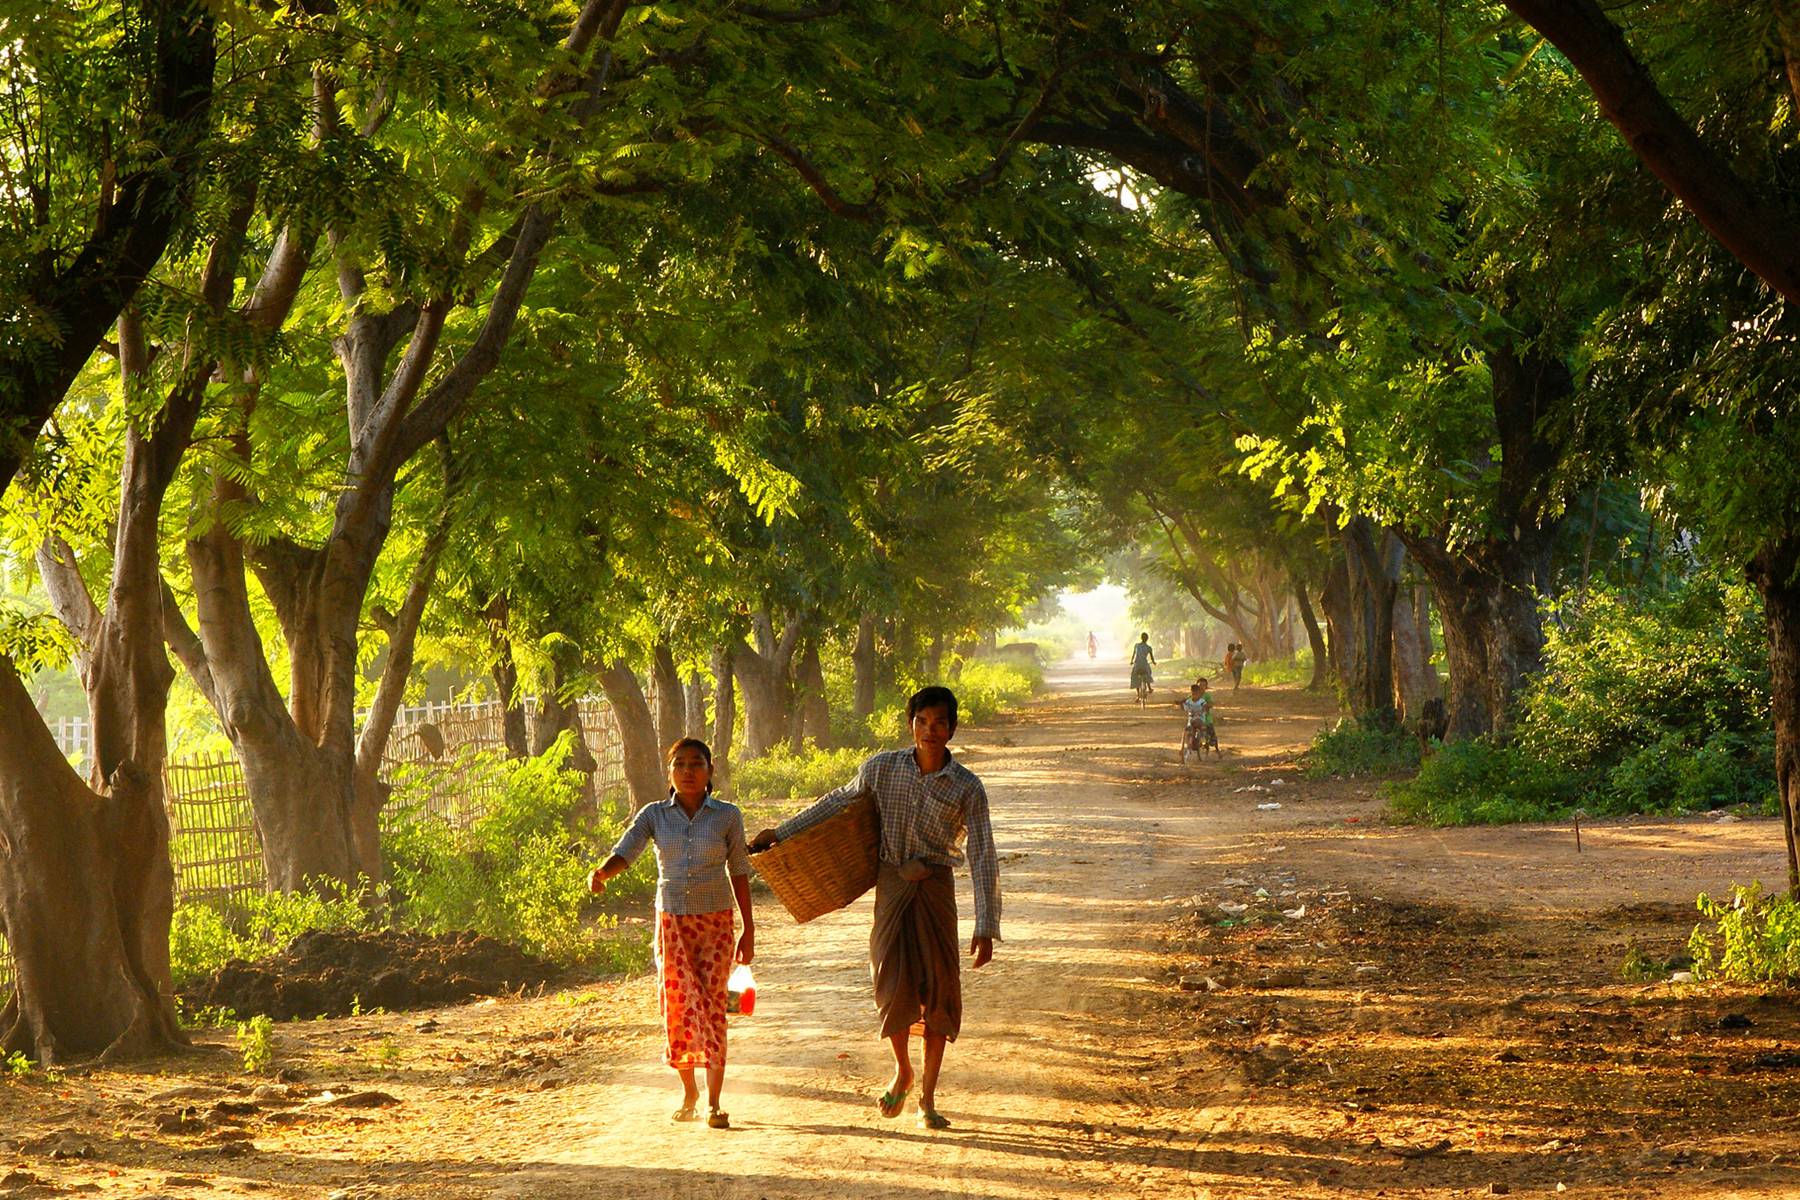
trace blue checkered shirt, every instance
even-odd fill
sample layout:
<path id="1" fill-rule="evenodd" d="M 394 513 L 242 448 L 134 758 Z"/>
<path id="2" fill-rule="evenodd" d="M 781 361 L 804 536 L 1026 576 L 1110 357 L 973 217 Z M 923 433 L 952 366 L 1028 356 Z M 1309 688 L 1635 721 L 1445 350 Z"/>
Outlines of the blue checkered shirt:
<path id="1" fill-rule="evenodd" d="M 641 808 L 632 823 L 610 852 L 632 864 L 653 840 L 659 870 L 657 909 L 674 914 L 700 914 L 732 909 L 735 897 L 729 877 L 750 875 L 750 863 L 740 808 L 709 795 L 691 820 L 673 797 Z"/>
<path id="2" fill-rule="evenodd" d="M 864 796 L 874 797 L 880 817 L 880 859 L 895 866 L 915 858 L 952 868 L 962 862 L 964 839 L 973 887 L 975 914 L 974 936 L 998 939 L 1001 908 L 997 860 L 985 790 L 979 779 L 953 758 L 931 775 L 922 775 L 911 748 L 876 754 L 865 761 L 853 781 L 823 796 L 810 807 L 778 827 L 777 837 L 784 840 L 829 818 Z"/>

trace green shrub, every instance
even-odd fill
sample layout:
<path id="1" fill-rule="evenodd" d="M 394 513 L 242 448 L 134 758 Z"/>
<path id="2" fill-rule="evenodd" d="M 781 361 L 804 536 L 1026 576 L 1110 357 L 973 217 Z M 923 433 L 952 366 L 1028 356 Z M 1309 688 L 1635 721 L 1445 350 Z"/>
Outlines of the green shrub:
<path id="1" fill-rule="evenodd" d="M 1748 585 L 1702 571 L 1665 593 L 1641 594 L 1599 589 L 1546 628 L 1545 669 L 1524 689 L 1513 740 L 1503 747 L 1481 742 L 1451 746 L 1427 761 L 1416 778 L 1392 789 L 1397 816 L 1440 824 L 1564 818 L 1577 807 L 1595 815 L 1683 812 L 1740 803 L 1760 803 L 1772 811 L 1775 804 L 1765 636 L 1757 598 Z"/>
<path id="2" fill-rule="evenodd" d="M 498 789 L 484 814 L 462 829 L 421 811 L 433 782 L 422 775 L 401 775 L 390 805 L 398 807 L 383 837 L 400 919 L 432 933 L 468 928 L 509 942 L 558 963 L 576 963 L 591 960 L 617 919 L 589 920 L 587 878 L 592 856 L 568 830 L 581 800 L 579 775 L 565 768 L 571 742 L 566 734 L 551 750 L 534 759 L 511 761 L 496 755 L 479 757 L 467 766 L 467 787 L 484 781 Z M 635 870 L 608 888 L 616 900 L 642 897 L 654 886 L 654 877 Z M 621 830 L 621 819 L 607 814 L 593 833 L 600 844 L 610 845 Z"/>
<path id="3" fill-rule="evenodd" d="M 1271 686 L 1310 682 L 1313 670 L 1313 660 L 1311 650 L 1308 646 L 1289 658 L 1251 661 L 1245 666 L 1243 683 L 1256 686 Z"/>
<path id="4" fill-rule="evenodd" d="M 952 687 L 958 698 L 959 723 L 976 724 L 983 722 L 1027 699 L 1042 687 L 1043 672 L 1040 666 L 1015 659 L 998 659 L 983 658 L 964 661 Z"/>
<path id="5" fill-rule="evenodd" d="M 734 776 L 736 795 L 745 803 L 773 800 L 816 797 L 851 780 L 870 752 L 866 747 L 848 747 L 832 750 L 820 750 L 809 743 L 805 751 L 797 756 L 783 743 L 762 757 L 739 765 Z"/>
<path id="6" fill-rule="evenodd" d="M 1304 757 L 1304 770 L 1311 777 L 1349 776 L 1391 773 L 1418 766 L 1419 750 L 1417 739 L 1402 729 L 1358 720 L 1341 720 L 1336 725 L 1319 733 Z"/>
<path id="7" fill-rule="evenodd" d="M 1711 932 L 1698 924 L 1689 938 L 1689 948 L 1697 978 L 1716 978 L 1749 983 L 1800 980 L 1800 903 L 1786 896 L 1764 897 L 1759 883 L 1746 888 L 1733 886 L 1731 902 L 1723 904 L 1702 893 L 1697 899 L 1697 908 L 1705 919 L 1714 923 Z"/>
<path id="8" fill-rule="evenodd" d="M 272 1064 L 273 1058 L 272 1035 L 273 1023 L 270 1017 L 260 1014 L 238 1024 L 236 1034 L 244 1072 L 254 1074 L 266 1072 Z"/>
<path id="9" fill-rule="evenodd" d="M 1567 813 L 1580 798 L 1579 783 L 1555 766 L 1514 746 L 1501 746 L 1485 738 L 1446 745 L 1425 760 L 1416 776 L 1388 787 L 1394 815 L 1401 820 L 1441 826 L 1550 820 Z"/>
<path id="10" fill-rule="evenodd" d="M 352 888 L 336 880 L 313 880 L 309 891 L 242 894 L 222 908 L 199 902 L 182 905 L 173 914 L 170 936 L 171 966 L 175 983 L 180 984 L 208 975 L 232 959 L 253 961 L 278 955 L 297 935 L 313 930 L 353 931 L 371 927 L 367 885 Z"/>

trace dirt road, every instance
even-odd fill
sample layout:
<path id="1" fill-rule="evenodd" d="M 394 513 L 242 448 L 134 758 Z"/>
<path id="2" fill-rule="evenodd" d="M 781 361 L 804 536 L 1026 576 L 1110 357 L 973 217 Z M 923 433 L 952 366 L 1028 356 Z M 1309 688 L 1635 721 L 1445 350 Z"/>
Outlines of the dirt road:
<path id="1" fill-rule="evenodd" d="M 653 989 L 644 977 L 532 999 L 278 1026 L 275 1059 L 297 1073 L 291 1096 L 189 1122 L 182 1106 L 251 1099 L 226 1045 L 153 1074 L 96 1070 L 47 1087 L 0 1086 L 0 1189 L 95 1187 L 114 1195 L 414 1197 L 939 1197 L 1446 1195 L 1500 1188 L 1515 1194 L 1775 1196 L 1800 1194 L 1800 1064 L 1791 996 L 1619 981 L 1618 964 L 1630 944 L 1662 957 L 1681 949 L 1696 891 L 1781 873 L 1779 831 L 1764 819 L 1620 822 L 1585 829 L 1580 854 L 1566 827 L 1432 831 L 1388 827 L 1376 783 L 1302 780 L 1293 759 L 1330 713 L 1327 703 L 1289 688 L 1220 693 L 1225 761 L 1191 768 L 1177 762 L 1178 709 L 1137 709 L 1120 669 L 1079 663 L 1053 673 L 1050 691 L 1022 712 L 958 737 L 961 756 L 988 783 L 1002 858 L 1003 940 L 990 967 L 967 973 L 964 1037 L 950 1049 L 938 1104 L 956 1128 L 936 1134 L 875 1113 L 889 1061 L 872 1028 L 865 961 L 870 901 L 799 928 L 765 894 L 759 932 L 759 1009 L 731 1026 L 730 1132 L 669 1122 L 678 1088 L 661 1064 Z M 387 1096 L 355 1111 L 324 1106 L 323 1092 Z"/>

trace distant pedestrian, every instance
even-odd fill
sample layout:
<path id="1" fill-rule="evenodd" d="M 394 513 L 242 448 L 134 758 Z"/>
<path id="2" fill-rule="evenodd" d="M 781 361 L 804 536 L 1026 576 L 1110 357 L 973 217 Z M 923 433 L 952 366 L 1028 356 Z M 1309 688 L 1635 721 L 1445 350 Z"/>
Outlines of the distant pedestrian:
<path id="1" fill-rule="evenodd" d="M 1232 678 L 1234 692 L 1241 685 L 1243 670 L 1248 659 L 1243 644 L 1233 643 L 1228 648 L 1226 666 Z"/>

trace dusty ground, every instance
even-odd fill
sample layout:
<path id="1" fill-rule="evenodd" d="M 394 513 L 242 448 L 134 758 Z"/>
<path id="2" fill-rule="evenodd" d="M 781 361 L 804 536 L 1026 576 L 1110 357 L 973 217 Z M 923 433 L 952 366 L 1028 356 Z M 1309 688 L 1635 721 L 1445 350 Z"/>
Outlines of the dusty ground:
<path id="1" fill-rule="evenodd" d="M 1173 754 L 1180 721 L 1172 707 L 1139 712 L 1122 687 L 1123 669 L 1081 665 L 1054 678 L 1055 692 L 1017 716 L 958 738 L 993 795 L 1007 907 L 996 962 L 967 978 L 965 1038 L 952 1049 L 938 1103 L 957 1128 L 937 1135 L 874 1114 L 885 1056 L 870 1034 L 864 955 L 869 901 L 799 929 L 769 903 L 762 910 L 757 1014 L 733 1022 L 729 1133 L 667 1123 L 674 1077 L 659 1065 L 654 995 L 644 978 L 439 1010 L 277 1025 L 272 1049 L 285 1078 L 243 1076 L 228 1038 L 155 1069 L 0 1082 L 0 1196 L 66 1194 L 221 1196 L 895 1196 L 1435 1196 L 1458 1194 L 1771 1197 L 1800 1195 L 1800 1024 L 1791 992 L 1622 982 L 1617 969 L 1630 945 L 1663 960 L 1681 951 L 1696 892 L 1781 874 L 1780 837 L 1772 821 L 1699 819 L 1610 823 L 1573 833 L 1560 827 L 1427 831 L 1386 826 L 1376 783 L 1301 780 L 1293 756 L 1328 714 L 1319 701 L 1287 689 L 1222 694 L 1224 763 L 1183 769 Z"/>

